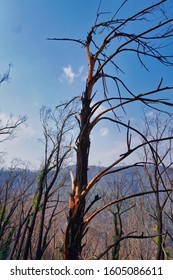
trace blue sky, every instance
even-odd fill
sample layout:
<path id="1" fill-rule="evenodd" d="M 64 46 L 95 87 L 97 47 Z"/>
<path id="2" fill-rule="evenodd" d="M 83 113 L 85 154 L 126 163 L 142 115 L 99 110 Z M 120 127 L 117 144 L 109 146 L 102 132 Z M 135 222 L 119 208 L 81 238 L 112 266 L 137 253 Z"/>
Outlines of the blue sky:
<path id="1" fill-rule="evenodd" d="M 0 96 L 1 100 L 0 109 L 0 118 L 5 121 L 11 113 L 16 117 L 26 115 L 28 116 L 27 127 L 23 127 L 17 134 L 17 137 L 12 141 L 1 144 L 1 150 L 9 152 L 6 157 L 8 164 L 15 156 L 31 162 L 33 166 L 37 166 L 41 163 L 43 148 L 37 138 L 43 137 L 39 117 L 39 110 L 44 105 L 54 108 L 60 101 L 81 94 L 85 87 L 85 79 L 87 71 L 87 62 L 84 49 L 73 43 L 50 41 L 45 39 L 49 37 L 67 37 L 84 39 L 94 21 L 99 1 L 93 0 L 0 0 L 0 74 L 8 68 L 8 64 L 12 63 L 9 83 L 3 83 L 0 88 Z M 125 147 L 125 140 L 122 132 L 117 139 L 117 130 L 103 122 L 92 134 L 93 143 L 90 164 L 109 164 Z M 142 89 L 144 84 L 146 89 L 158 83 L 160 78 L 164 76 L 166 82 L 171 85 L 173 73 L 173 69 L 164 68 L 155 64 L 151 64 L 151 73 L 142 74 L 143 69 L 137 69 L 135 65 L 135 61 L 130 57 L 122 57 L 120 62 L 124 71 L 126 72 L 125 79 L 129 85 L 135 88 L 136 93 Z M 138 0 L 130 0 L 122 12 L 125 16 L 145 5 Z M 113 16 L 115 8 L 123 1 L 103 0 L 102 5 L 102 10 L 111 12 Z M 129 117 L 136 122 L 141 114 L 141 106 L 137 107 L 133 106 L 129 109 Z M 144 1 L 146 5 L 152 2 L 148 0 Z M 172 4 L 170 0 L 167 4 Z M 168 47 L 171 51 L 172 46 Z"/>

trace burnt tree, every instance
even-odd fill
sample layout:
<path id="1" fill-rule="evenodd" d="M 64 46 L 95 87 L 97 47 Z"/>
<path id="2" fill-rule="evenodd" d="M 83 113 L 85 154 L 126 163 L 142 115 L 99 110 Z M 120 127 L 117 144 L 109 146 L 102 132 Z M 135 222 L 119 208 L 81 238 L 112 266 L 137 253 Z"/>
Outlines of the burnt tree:
<path id="1" fill-rule="evenodd" d="M 156 1 L 150 6 L 145 7 L 145 4 L 141 4 L 142 9 L 135 13 L 131 12 L 127 18 L 118 18 L 119 13 L 129 1 L 125 0 L 115 12 L 112 18 L 101 21 L 102 17 L 108 15 L 101 12 L 101 1 L 98 9 L 95 21 L 92 27 L 84 40 L 67 38 L 47 38 L 50 40 L 74 42 L 85 48 L 88 65 L 88 71 L 85 89 L 81 97 L 81 109 L 78 120 L 79 126 L 79 134 L 76 141 L 76 170 L 75 179 L 72 178 L 72 192 L 70 196 L 68 222 L 65 239 L 65 259 L 82 259 L 83 238 L 88 230 L 87 226 L 89 222 L 95 215 L 87 216 L 88 212 L 86 208 L 86 198 L 88 193 L 99 180 L 104 176 L 112 172 L 114 167 L 138 149 L 145 145 L 150 145 L 150 142 L 143 136 L 143 143 L 132 148 L 131 145 L 131 131 L 141 136 L 143 135 L 128 122 L 119 118 L 117 113 L 120 108 L 126 114 L 126 107 L 132 103 L 142 104 L 156 110 L 166 112 L 167 108 L 173 104 L 165 98 L 160 98 L 157 94 L 164 93 L 164 97 L 172 87 L 163 85 L 163 79 L 160 77 L 156 87 L 149 90 L 141 89 L 139 94 L 135 93 L 135 89 L 130 89 L 126 83 L 121 77 L 122 69 L 118 63 L 118 59 L 121 54 L 126 55 L 131 54 L 137 57 L 139 64 L 143 66 L 145 70 L 148 70 L 145 60 L 146 57 L 167 66 L 173 66 L 172 56 L 165 54 L 164 47 L 160 48 L 161 41 L 166 46 L 168 42 L 173 36 L 173 28 L 172 23 L 173 19 L 166 15 L 168 0 Z M 117 126 L 126 128 L 127 132 L 127 150 L 108 166 L 97 174 L 92 180 L 88 182 L 88 163 L 90 147 L 90 136 L 93 129 L 102 120 L 115 123 Z M 98 95 L 96 88 L 94 88 L 99 81 L 102 86 L 99 100 L 94 98 Z M 109 83 L 114 84 L 114 93 L 110 94 Z M 98 111 L 102 105 L 107 106 L 100 114 Z M 140 30 L 136 28 L 140 22 Z M 89 209 L 93 204 L 92 202 Z"/>

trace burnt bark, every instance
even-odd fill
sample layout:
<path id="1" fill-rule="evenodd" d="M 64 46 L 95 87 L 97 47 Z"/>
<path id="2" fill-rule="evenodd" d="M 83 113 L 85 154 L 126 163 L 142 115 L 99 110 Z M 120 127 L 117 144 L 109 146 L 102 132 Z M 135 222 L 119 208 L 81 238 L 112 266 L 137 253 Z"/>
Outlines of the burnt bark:
<path id="1" fill-rule="evenodd" d="M 69 209 L 68 224 L 66 232 L 65 241 L 65 259 L 73 260 L 81 258 L 81 254 L 83 246 L 82 241 L 84 230 L 85 197 L 82 196 L 82 192 L 88 184 L 88 163 L 90 144 L 90 124 L 89 119 L 91 110 L 90 107 L 90 100 L 87 96 L 87 92 L 85 92 L 85 96 L 82 100 L 82 107 L 80 115 L 80 132 L 77 141 L 77 156 L 76 173 L 74 182 L 72 183 L 73 187 L 72 192 L 69 199 Z"/>

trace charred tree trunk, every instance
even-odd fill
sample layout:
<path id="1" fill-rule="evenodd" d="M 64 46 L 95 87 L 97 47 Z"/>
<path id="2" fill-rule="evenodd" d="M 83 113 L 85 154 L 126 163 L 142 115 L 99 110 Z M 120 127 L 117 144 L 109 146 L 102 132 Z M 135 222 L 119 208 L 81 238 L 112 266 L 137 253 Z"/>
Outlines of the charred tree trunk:
<path id="1" fill-rule="evenodd" d="M 84 223 L 85 201 L 85 197 L 82 196 L 82 192 L 87 185 L 88 181 L 88 161 L 90 145 L 90 125 L 89 121 L 90 111 L 90 99 L 87 98 L 87 94 L 86 93 L 82 101 L 82 108 L 80 116 L 80 126 L 81 124 L 79 136 L 77 142 L 77 157 L 76 174 L 74 182 L 72 182 L 72 192 L 70 196 L 69 203 L 69 209 L 68 224 L 66 232 L 65 241 L 65 259 L 74 260 L 81 258 L 82 247 L 82 240 L 84 232 Z"/>

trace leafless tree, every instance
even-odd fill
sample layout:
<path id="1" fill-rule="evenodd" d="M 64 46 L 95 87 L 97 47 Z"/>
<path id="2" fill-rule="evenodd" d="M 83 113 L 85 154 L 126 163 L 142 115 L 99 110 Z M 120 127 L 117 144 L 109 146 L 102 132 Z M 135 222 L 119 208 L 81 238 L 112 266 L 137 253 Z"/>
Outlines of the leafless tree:
<path id="1" fill-rule="evenodd" d="M 64 110 L 64 106 L 63 104 L 53 112 L 49 109 L 44 107 L 41 111 L 41 121 L 43 129 L 44 139 L 43 141 L 45 149 L 44 160 L 43 164 L 37 178 L 37 187 L 33 198 L 30 215 L 29 216 L 29 224 L 27 224 L 27 236 L 23 251 L 23 259 L 33 258 L 36 259 L 41 259 L 47 247 L 56 233 L 57 229 L 52 235 L 49 234 L 54 220 L 58 214 L 62 212 L 62 209 L 58 208 L 59 204 L 59 192 L 67 179 L 66 174 L 61 174 L 61 170 L 69 163 L 69 159 L 72 150 L 71 145 L 72 138 L 71 132 L 74 127 L 74 124 L 71 118 L 75 113 L 75 108 Z M 32 258 L 30 252 L 33 246 L 36 248 L 36 253 L 32 252 Z M 32 237 L 35 230 L 37 238 Z"/>
<path id="2" fill-rule="evenodd" d="M 111 223 L 112 225 L 112 239 L 111 241 L 115 243 L 115 247 L 112 248 L 111 257 L 111 259 L 116 259 L 117 261 L 120 257 L 120 253 L 121 249 L 120 243 L 116 243 L 117 240 L 121 239 L 124 234 L 125 234 L 124 221 L 124 215 L 129 216 L 130 211 L 134 206 L 135 208 L 135 202 L 131 204 L 123 203 L 123 201 L 121 202 L 116 204 L 107 209 L 111 215 L 111 220 L 113 221 L 109 221 L 109 231 L 108 235 L 110 236 L 111 228 Z M 117 199 L 125 197 L 129 194 L 130 194 L 133 187 L 134 174 L 131 171 L 131 175 L 123 171 L 116 174 L 113 174 L 110 179 L 108 177 L 106 181 L 106 186 L 103 191 L 103 194 L 100 196 L 103 198 L 104 204 L 108 203 L 113 199 L 111 198 Z"/>
<path id="3" fill-rule="evenodd" d="M 14 173 L 14 166 L 16 166 L 13 161 L 11 168 L 4 174 L 9 173 L 6 177 L 6 181 L 0 182 L 0 254 L 0 258 L 4 258 L 8 256 L 8 252 L 10 247 L 10 245 L 13 239 L 14 229 L 14 225 L 13 220 L 14 214 L 20 203 L 21 194 L 20 191 L 15 191 L 15 186 L 18 179 L 19 172 L 16 170 Z M 4 119 L 0 118 L 0 143 L 4 142 L 4 141 L 13 139 L 17 130 L 21 125 L 25 123 L 27 117 L 20 117 L 16 118 L 11 115 Z M 9 79 L 10 69 L 11 65 L 10 64 L 8 70 L 1 75 L 0 76 L 0 85 Z M 1 152 L 0 153 L 2 161 L 5 153 Z"/>
<path id="4" fill-rule="evenodd" d="M 18 234 L 17 234 L 20 223 L 24 214 L 24 201 L 26 206 L 29 194 L 31 190 L 34 180 L 33 176 L 31 176 L 31 173 L 26 165 L 21 164 L 20 160 L 16 160 L 11 163 L 10 168 L 1 170 L 0 193 L 0 250 L 1 258 L 8 258 L 12 254 L 13 248 L 15 248 L 17 244 L 18 238 L 17 239 Z M 23 166 L 22 170 L 19 166 Z"/>
<path id="5" fill-rule="evenodd" d="M 20 116 L 16 118 L 11 114 L 9 117 L 4 119 L 4 120 L 0 118 L 0 143 L 4 142 L 4 141 L 13 139 L 14 135 L 15 137 L 15 132 L 16 132 L 18 127 L 19 127 L 26 122 L 26 116 L 22 117 Z M 0 85 L 6 81 L 8 81 L 10 73 L 10 69 L 11 65 L 10 64 L 8 70 L 1 75 L 0 76 Z"/>
<path id="6" fill-rule="evenodd" d="M 143 105 L 165 113 L 172 104 L 166 97 L 168 91 L 173 89 L 173 86 L 165 86 L 162 77 L 155 87 L 149 90 L 142 87 L 137 94 L 135 88 L 131 89 L 121 77 L 122 69 L 118 62 L 120 55 L 126 55 L 130 54 L 136 56 L 140 66 L 142 65 L 144 70 L 148 70 L 145 59 L 154 61 L 160 63 L 165 66 L 173 66 L 172 55 L 167 55 L 165 51 L 168 43 L 173 38 L 173 29 L 172 20 L 166 12 L 168 0 L 155 1 L 151 6 L 147 6 L 125 18 L 118 18 L 119 12 L 124 8 L 128 1 L 123 1 L 110 19 L 102 20 L 103 17 L 108 15 L 101 12 L 101 1 L 97 12 L 95 21 L 84 40 L 69 38 L 48 38 L 50 40 L 75 42 L 85 50 L 88 63 L 88 72 L 86 82 L 86 86 L 81 96 L 81 109 L 78 120 L 79 126 L 79 134 L 76 141 L 76 174 L 74 180 L 72 180 L 72 192 L 70 196 L 68 225 L 67 225 L 65 241 L 65 259 L 80 259 L 83 247 L 82 240 L 87 231 L 89 223 L 92 219 L 101 209 L 97 211 L 94 215 L 87 216 L 85 203 L 87 195 L 93 187 L 102 177 L 114 172 L 114 167 L 121 163 L 133 153 L 143 146 L 148 145 L 158 140 L 148 140 L 138 129 L 131 125 L 130 121 L 125 121 L 118 116 L 120 108 L 126 115 L 128 105 L 134 103 Z M 96 175 L 89 182 L 88 177 L 88 160 L 90 152 L 91 141 L 90 136 L 95 126 L 102 121 L 106 121 L 114 123 L 120 128 L 125 128 L 127 132 L 127 150 L 122 154 L 113 162 Z M 132 132 L 143 138 L 143 142 L 135 146 L 132 145 Z M 103 86 L 100 91 L 103 95 L 97 93 L 96 84 Z M 109 84 L 114 85 L 114 93 L 111 95 Z M 103 105 L 108 107 L 100 113 L 98 110 Z M 97 202 L 97 196 L 91 205 Z M 158 97 L 164 93 L 164 98 Z M 130 239 L 131 234 L 125 237 Z M 96 98 L 99 94 L 99 100 Z M 163 141 L 163 138 L 158 141 Z"/>
<path id="7" fill-rule="evenodd" d="M 165 236 L 163 235 L 166 230 L 164 225 L 165 207 L 168 201 L 170 202 L 171 193 L 163 195 L 158 192 L 161 189 L 166 189 L 171 188 L 171 176 L 170 171 L 173 163 L 171 155 L 172 153 L 172 140 L 170 139 L 165 143 L 160 143 L 159 140 L 164 137 L 164 135 L 172 137 L 172 116 L 166 118 L 162 118 L 158 113 L 149 120 L 146 115 L 144 117 L 145 129 L 144 133 L 148 139 L 157 140 L 152 144 L 152 148 L 154 148 L 155 154 L 150 148 L 145 146 L 143 147 L 145 160 L 144 161 L 149 164 L 144 164 L 145 176 L 145 180 L 144 186 L 153 190 L 154 194 L 150 202 L 150 209 L 152 209 L 150 216 L 154 219 L 155 223 L 155 228 L 154 226 L 155 233 L 158 233 L 159 235 L 156 239 L 157 250 L 157 254 L 156 259 L 164 259 L 166 250 L 165 248 L 166 244 Z"/>

